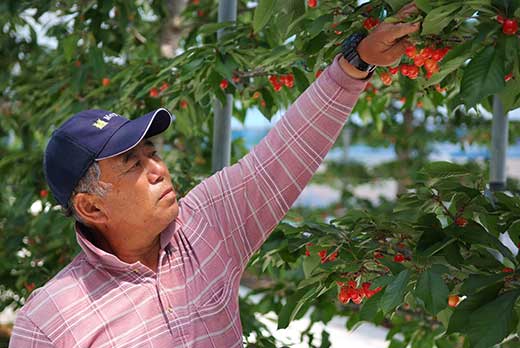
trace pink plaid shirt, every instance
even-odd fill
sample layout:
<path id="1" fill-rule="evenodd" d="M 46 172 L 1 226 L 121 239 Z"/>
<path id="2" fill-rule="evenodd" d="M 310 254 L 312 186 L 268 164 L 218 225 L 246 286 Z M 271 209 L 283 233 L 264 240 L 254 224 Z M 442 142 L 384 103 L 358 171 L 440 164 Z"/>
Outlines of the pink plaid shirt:
<path id="1" fill-rule="evenodd" d="M 340 68 L 337 56 L 332 65 L 302 94 L 265 138 L 237 163 L 222 170 L 203 181 L 179 201 L 179 215 L 161 235 L 161 247 L 157 274 L 141 263 L 129 264 L 98 248 L 89 241 L 81 230 L 76 229 L 77 240 L 82 250 L 71 262 L 43 287 L 34 291 L 17 315 L 9 347 L 13 348 L 74 347 L 118 348 L 135 347 L 212 347 L 219 348 L 242 347 L 243 341 L 238 302 L 238 292 L 241 275 L 248 261 L 282 219 L 315 172 L 342 129 L 366 82 L 351 78 Z"/>

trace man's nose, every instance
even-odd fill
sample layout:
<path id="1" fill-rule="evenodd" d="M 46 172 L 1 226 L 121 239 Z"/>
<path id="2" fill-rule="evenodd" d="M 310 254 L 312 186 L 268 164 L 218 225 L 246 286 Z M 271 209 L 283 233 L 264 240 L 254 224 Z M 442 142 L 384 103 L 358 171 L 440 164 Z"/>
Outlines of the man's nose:
<path id="1" fill-rule="evenodd" d="M 157 183 L 163 181 L 166 174 L 166 168 L 165 164 L 161 161 L 157 160 L 153 158 L 148 158 L 146 161 L 146 165 L 147 175 L 150 182 L 151 183 Z"/>

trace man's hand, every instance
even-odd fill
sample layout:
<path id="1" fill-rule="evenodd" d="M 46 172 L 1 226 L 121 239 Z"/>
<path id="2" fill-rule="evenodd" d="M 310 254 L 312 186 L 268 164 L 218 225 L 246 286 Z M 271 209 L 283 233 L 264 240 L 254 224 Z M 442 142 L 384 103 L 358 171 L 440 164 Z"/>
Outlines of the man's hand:
<path id="1" fill-rule="evenodd" d="M 411 43 L 406 39 L 408 35 L 420 29 L 420 22 L 414 23 L 382 23 L 375 28 L 373 32 L 363 39 L 358 45 L 357 50 L 361 58 L 367 63 L 382 66 L 389 66 L 396 62 L 405 52 L 406 47 Z M 402 8 L 395 16 L 402 20 L 412 14 L 416 13 L 417 9 L 414 3 L 410 3 Z"/>

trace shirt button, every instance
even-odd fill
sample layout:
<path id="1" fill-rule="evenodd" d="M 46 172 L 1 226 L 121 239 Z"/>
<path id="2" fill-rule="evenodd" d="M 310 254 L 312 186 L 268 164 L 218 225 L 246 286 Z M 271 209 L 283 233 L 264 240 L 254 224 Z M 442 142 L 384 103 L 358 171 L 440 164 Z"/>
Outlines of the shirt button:
<path id="1" fill-rule="evenodd" d="M 133 272 L 137 274 L 141 273 L 140 272 L 139 269 L 135 268 L 137 269 L 133 269 Z"/>
<path id="2" fill-rule="evenodd" d="M 171 306 L 170 305 L 167 309 L 168 312 L 171 313 L 173 312 L 173 307 Z"/>

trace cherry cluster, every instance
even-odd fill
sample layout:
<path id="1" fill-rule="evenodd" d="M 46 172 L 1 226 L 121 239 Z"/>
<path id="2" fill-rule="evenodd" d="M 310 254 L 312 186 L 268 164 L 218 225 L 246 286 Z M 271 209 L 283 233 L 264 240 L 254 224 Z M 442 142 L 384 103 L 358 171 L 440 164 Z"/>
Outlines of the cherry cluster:
<path id="1" fill-rule="evenodd" d="M 370 289 L 371 283 L 367 282 L 362 283 L 361 287 L 358 287 L 356 281 L 351 280 L 346 283 L 337 281 L 338 286 L 340 286 L 340 290 L 338 296 L 339 301 L 344 304 L 346 304 L 351 301 L 356 304 L 360 304 L 364 298 L 370 299 L 374 295 L 382 290 L 382 287 L 378 287 L 373 290 Z"/>
<path id="2" fill-rule="evenodd" d="M 274 75 L 270 75 L 268 79 L 272 85 L 274 90 L 278 92 L 281 90 L 283 85 L 284 85 L 289 88 L 293 88 L 294 86 L 294 78 L 293 74 L 287 74 L 285 75 L 279 75 L 281 76 Z"/>
<path id="3" fill-rule="evenodd" d="M 151 88 L 149 92 L 150 97 L 155 98 L 156 98 L 164 91 L 169 87 L 169 84 L 167 82 L 163 82 L 159 89 L 155 87 Z"/>

